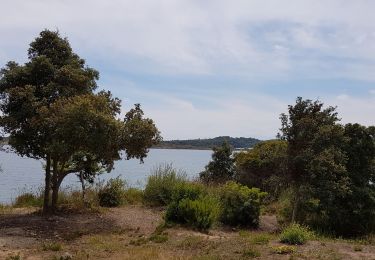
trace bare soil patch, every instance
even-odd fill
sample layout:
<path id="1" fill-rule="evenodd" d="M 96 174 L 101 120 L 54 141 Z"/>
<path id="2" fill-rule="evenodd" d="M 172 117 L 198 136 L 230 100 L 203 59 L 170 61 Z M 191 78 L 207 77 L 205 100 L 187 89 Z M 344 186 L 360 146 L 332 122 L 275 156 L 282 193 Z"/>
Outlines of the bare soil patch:
<path id="1" fill-rule="evenodd" d="M 179 226 L 165 229 L 160 237 L 155 237 L 155 230 L 163 221 L 163 208 L 149 208 L 138 205 L 103 210 L 96 212 L 66 212 L 53 216 L 43 217 L 34 209 L 21 209 L 13 210 L 9 213 L 0 215 L 0 260 L 19 254 L 24 260 L 49 259 L 58 259 L 65 254 L 77 259 L 226 259 L 249 259 L 254 257 L 261 259 L 375 259 L 375 244 L 362 244 L 352 241 L 338 240 L 310 241 L 305 245 L 295 247 L 295 252 L 287 254 L 276 254 L 274 248 L 282 246 L 278 239 L 277 232 L 279 228 L 275 216 L 262 216 L 259 230 L 244 230 L 218 226 L 205 233 Z M 269 237 L 269 241 L 263 238 L 259 239 L 259 235 Z"/>

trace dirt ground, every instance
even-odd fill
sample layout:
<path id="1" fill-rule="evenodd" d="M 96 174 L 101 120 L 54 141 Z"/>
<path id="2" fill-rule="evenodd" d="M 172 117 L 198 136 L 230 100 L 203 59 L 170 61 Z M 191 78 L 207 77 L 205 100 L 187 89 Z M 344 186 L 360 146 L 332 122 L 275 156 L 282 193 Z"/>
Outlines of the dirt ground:
<path id="1" fill-rule="evenodd" d="M 260 228 L 256 230 L 239 230 L 230 228 L 216 227 L 208 233 L 203 233 L 181 227 L 172 227 L 160 230 L 159 226 L 163 223 L 163 209 L 148 208 L 141 206 L 128 206 L 96 212 L 76 213 L 71 212 L 49 217 L 43 217 L 34 210 L 30 209 L 17 209 L 0 215 L 0 259 L 25 259 L 29 260 L 44 259 L 56 259 L 60 260 L 77 259 L 247 259 L 251 258 L 266 259 L 375 259 L 375 244 L 363 243 L 341 240 L 336 241 L 325 239 L 310 241 L 305 245 L 292 247 L 294 252 L 282 254 L 276 253 L 276 248 L 283 246 L 278 241 L 277 233 L 278 229 L 276 218 L 272 216 L 262 216 Z"/>

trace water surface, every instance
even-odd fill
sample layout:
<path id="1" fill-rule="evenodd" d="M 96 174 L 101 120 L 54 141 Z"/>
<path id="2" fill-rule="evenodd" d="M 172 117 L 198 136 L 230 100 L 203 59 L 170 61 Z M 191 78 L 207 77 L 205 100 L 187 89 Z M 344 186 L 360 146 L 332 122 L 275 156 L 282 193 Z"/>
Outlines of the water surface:
<path id="1" fill-rule="evenodd" d="M 148 175 L 151 173 L 152 169 L 161 164 L 168 163 L 172 163 L 174 167 L 185 171 L 190 178 L 196 177 L 198 173 L 202 171 L 210 159 L 212 152 L 207 150 L 188 150 L 166 149 L 151 149 L 147 158 L 145 158 L 144 163 L 140 164 L 138 160 L 120 160 L 115 163 L 115 168 L 112 172 L 103 174 L 98 177 L 98 180 L 105 180 L 119 176 L 127 181 L 129 185 L 142 188 Z M 13 153 L 7 153 L 0 150 L 0 164 L 3 171 L 0 174 L 0 203 L 10 203 L 22 190 L 36 190 L 42 188 L 44 181 L 44 174 L 43 169 L 44 161 L 40 161 L 33 159 L 20 157 Z M 64 179 L 62 187 L 80 187 L 77 177 L 73 173 Z"/>

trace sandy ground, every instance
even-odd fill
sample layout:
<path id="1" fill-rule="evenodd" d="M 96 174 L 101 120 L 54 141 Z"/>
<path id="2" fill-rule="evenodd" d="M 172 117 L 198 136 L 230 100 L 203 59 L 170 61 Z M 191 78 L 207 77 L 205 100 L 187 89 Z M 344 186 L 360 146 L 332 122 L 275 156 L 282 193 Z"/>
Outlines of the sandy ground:
<path id="1" fill-rule="evenodd" d="M 8 213 L 0 215 L 0 259 L 6 259 L 12 256 L 20 255 L 22 259 L 32 260 L 39 259 L 64 259 L 60 256 L 72 256 L 72 259 L 241 259 L 252 258 L 253 256 L 244 254 L 246 248 L 254 248 L 262 254 L 256 256 L 261 259 L 375 259 L 375 245 L 358 245 L 345 241 L 309 241 L 306 245 L 297 247 L 297 252 L 293 254 L 280 255 L 273 253 L 272 248 L 282 245 L 277 240 L 277 236 L 273 235 L 273 239 L 266 245 L 253 245 L 246 239 L 240 237 L 238 229 L 216 227 L 208 233 L 203 233 L 181 227 L 168 228 L 165 232 L 169 239 L 164 243 L 150 242 L 149 238 L 163 221 L 162 217 L 163 213 L 162 209 L 156 209 L 139 206 L 127 206 L 119 208 L 108 209 L 101 212 L 68 213 L 47 217 L 42 216 L 32 209 L 18 209 Z M 274 234 L 279 229 L 275 216 L 262 216 L 259 230 L 248 231 L 250 235 L 265 234 Z M 43 249 L 43 245 L 47 243 L 57 243 L 64 246 L 56 252 Z"/>

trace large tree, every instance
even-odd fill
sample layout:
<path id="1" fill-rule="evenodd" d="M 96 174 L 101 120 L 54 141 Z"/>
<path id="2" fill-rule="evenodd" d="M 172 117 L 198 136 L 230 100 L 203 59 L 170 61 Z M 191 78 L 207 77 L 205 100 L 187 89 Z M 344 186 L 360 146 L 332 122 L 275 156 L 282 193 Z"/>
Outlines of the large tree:
<path id="1" fill-rule="evenodd" d="M 336 205 L 338 205 L 335 210 L 330 222 L 328 223 L 330 227 L 335 233 L 348 236 L 359 235 L 375 231 L 375 127 L 367 127 L 356 124 L 347 124 L 344 129 L 347 140 L 343 147 L 348 159 L 346 165 L 350 180 L 349 183 L 350 192 L 344 197 L 337 201 Z"/>
<path id="2" fill-rule="evenodd" d="M 287 163 L 289 179 L 293 189 L 291 221 L 308 221 L 315 216 L 319 216 L 319 219 L 329 218 L 329 214 L 336 206 L 337 200 L 347 195 L 349 191 L 349 180 L 346 168 L 347 157 L 345 153 L 342 149 L 342 144 L 347 141 L 343 128 L 340 124 L 334 107 L 323 108 L 323 103 L 318 101 L 304 100 L 300 97 L 296 99 L 296 104 L 288 106 L 288 114 L 281 114 L 281 120 L 282 124 L 280 138 L 288 142 L 287 155 Z"/>
<path id="3" fill-rule="evenodd" d="M 0 72 L 0 109 L 2 113 L 0 120 L 0 125 L 10 137 L 9 143 L 16 153 L 22 156 L 45 160 L 45 189 L 43 210 L 47 212 L 50 201 L 50 191 L 52 187 L 52 209 L 56 206 L 58 190 L 63 178 L 70 173 L 85 173 L 87 177 L 95 173 L 94 169 L 102 168 L 111 169 L 114 161 L 120 159 L 120 151 L 126 151 L 126 159 L 135 158 L 142 159 L 146 156 L 148 148 L 160 140 L 159 132 L 151 119 L 143 118 L 143 113 L 139 105 L 127 113 L 124 120 L 119 119 L 121 100 L 112 97 L 109 92 L 94 93 L 99 75 L 97 71 L 85 65 L 85 61 L 73 52 L 67 39 L 61 38 L 58 32 L 44 30 L 30 45 L 28 52 L 29 61 L 22 66 L 14 62 L 9 62 Z"/>

